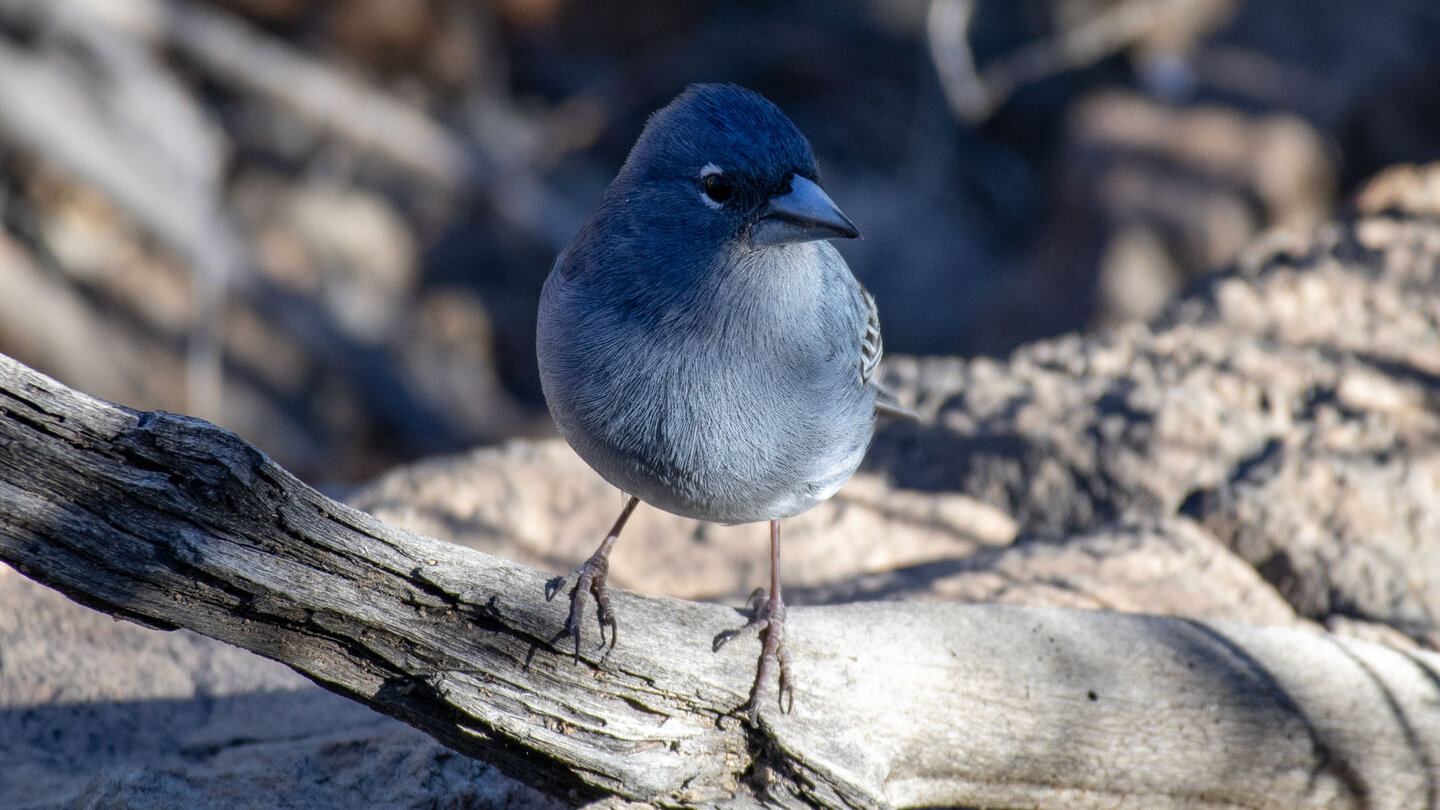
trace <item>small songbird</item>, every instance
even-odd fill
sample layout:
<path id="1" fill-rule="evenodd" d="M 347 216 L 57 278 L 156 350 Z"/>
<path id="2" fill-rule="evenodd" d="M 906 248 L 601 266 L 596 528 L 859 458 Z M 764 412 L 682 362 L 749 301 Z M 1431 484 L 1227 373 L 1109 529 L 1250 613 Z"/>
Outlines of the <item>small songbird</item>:
<path id="1" fill-rule="evenodd" d="M 735 636 L 763 632 L 762 652 L 746 712 L 753 722 L 772 661 L 779 664 L 777 697 L 783 711 L 791 693 L 780 580 L 780 520 L 804 512 L 834 495 L 858 467 L 874 433 L 876 411 L 893 405 L 874 376 L 883 351 L 875 305 L 828 239 L 858 237 L 857 229 L 820 187 L 817 163 L 809 142 L 775 105 L 754 92 L 732 85 L 694 85 L 651 117 L 593 217 L 558 258 L 545 284 L 538 314 L 538 359 L 545 398 L 559 430 L 576 452 L 607 481 L 630 496 L 608 536 L 571 578 L 551 581 L 549 599 L 573 579 L 569 617 L 558 638 L 572 636 L 578 658 L 586 594 L 595 598 L 602 648 L 607 627 L 614 646 L 617 627 L 605 586 L 610 551 L 638 501 L 690 518 L 726 524 L 770 521 L 771 577 L 769 593 L 757 589 L 750 623 L 715 639 L 715 650 Z"/>

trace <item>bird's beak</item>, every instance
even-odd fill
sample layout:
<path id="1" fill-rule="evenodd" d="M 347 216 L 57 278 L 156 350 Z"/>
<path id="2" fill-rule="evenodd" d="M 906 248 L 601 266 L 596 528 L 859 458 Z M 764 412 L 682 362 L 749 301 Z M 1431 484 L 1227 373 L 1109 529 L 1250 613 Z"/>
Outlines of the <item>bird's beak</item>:
<path id="1" fill-rule="evenodd" d="M 854 238 L 859 236 L 859 231 L 817 184 L 796 174 L 791 179 L 791 192 L 770 198 L 760 210 L 760 217 L 751 230 L 751 246 L 759 247 L 835 238 Z"/>

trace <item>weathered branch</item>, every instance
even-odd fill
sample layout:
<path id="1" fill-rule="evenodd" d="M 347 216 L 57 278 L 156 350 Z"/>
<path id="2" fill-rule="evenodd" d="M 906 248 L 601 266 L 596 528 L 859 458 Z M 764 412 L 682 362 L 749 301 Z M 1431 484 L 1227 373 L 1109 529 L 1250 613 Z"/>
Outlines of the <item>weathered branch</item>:
<path id="1" fill-rule="evenodd" d="M 1440 768 L 1440 657 L 1290 630 L 1105 613 L 972 605 L 866 604 L 794 610 L 789 625 L 797 692 L 793 714 L 768 712 L 754 731 L 731 716 L 746 698 L 756 652 L 753 643 L 711 653 L 711 639 L 740 621 L 728 608 L 619 593 L 620 645 L 603 660 L 587 652 L 583 665 L 549 643 L 562 625 L 564 605 L 544 602 L 539 571 L 391 527 L 311 491 L 241 439 L 199 420 L 165 413 L 140 413 L 95 400 L 0 356 L 0 558 L 87 605 L 159 627 L 187 627 L 286 663 L 325 686 L 423 729 L 452 748 L 493 762 L 541 788 L 609 793 L 668 806 L 776 804 L 829 807 L 953 805 L 1064 807 L 1436 807 Z"/>

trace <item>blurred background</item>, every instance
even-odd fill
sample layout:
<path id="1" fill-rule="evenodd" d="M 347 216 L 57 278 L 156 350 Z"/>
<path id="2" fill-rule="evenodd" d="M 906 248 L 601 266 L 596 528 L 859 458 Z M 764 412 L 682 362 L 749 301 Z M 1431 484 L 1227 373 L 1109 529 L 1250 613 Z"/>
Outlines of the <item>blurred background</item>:
<path id="1" fill-rule="evenodd" d="M 89 393 L 134 407 L 195 413 L 237 431 L 310 482 L 341 488 L 413 458 L 552 430 L 540 396 L 533 350 L 535 301 L 552 261 L 594 206 L 649 114 L 693 81 L 736 81 L 779 103 L 816 145 L 827 189 L 865 234 L 839 247 L 878 300 L 890 353 L 1000 355 L 1033 339 L 1155 316 L 1194 277 L 1223 268 L 1262 229 L 1306 228 L 1335 215 L 1354 186 L 1386 165 L 1440 159 L 1440 4 L 1426 0 L 814 0 L 717 4 L 678 0 L 0 0 L 0 350 Z"/>

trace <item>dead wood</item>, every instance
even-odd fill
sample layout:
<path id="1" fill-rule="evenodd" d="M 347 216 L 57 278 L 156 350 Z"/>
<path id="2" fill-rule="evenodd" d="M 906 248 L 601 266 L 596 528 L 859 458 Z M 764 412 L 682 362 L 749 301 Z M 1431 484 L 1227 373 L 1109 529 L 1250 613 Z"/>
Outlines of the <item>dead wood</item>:
<path id="1" fill-rule="evenodd" d="M 95 400 L 0 356 L 0 560 L 92 607 L 160 628 L 187 627 L 285 663 L 330 689 L 415 725 L 444 743 L 551 791 L 615 795 L 665 806 L 774 804 L 799 807 L 976 806 L 1202 808 L 1333 807 L 1408 808 L 1436 806 L 1440 756 L 1440 657 L 1294 630 L 1109 613 L 974 605 L 864 604 L 794 610 L 789 626 L 796 664 L 794 713 L 771 711 L 751 730 L 731 715 L 745 700 L 756 653 L 754 642 L 711 653 L 711 639 L 742 620 L 728 608 L 617 592 L 620 645 L 603 659 L 588 648 L 581 665 L 551 643 L 563 623 L 564 605 L 543 600 L 544 572 L 400 530 L 317 494 L 237 437 L 202 421 L 163 412 L 142 413 Z"/>

